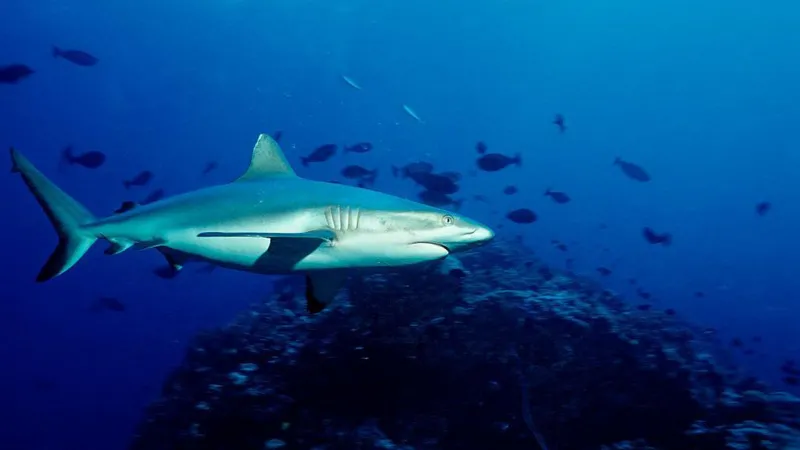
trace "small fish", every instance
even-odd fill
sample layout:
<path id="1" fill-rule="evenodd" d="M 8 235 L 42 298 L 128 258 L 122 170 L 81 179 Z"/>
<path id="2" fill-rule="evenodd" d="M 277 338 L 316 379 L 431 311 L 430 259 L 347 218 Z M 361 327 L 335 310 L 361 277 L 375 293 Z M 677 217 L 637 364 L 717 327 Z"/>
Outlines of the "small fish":
<path id="1" fill-rule="evenodd" d="M 660 244 L 664 246 L 669 246 L 672 242 L 672 235 L 669 233 L 664 233 L 660 234 L 648 227 L 644 227 L 642 231 L 644 237 L 648 243 L 653 244 Z"/>
<path id="2" fill-rule="evenodd" d="M 130 180 L 123 181 L 123 184 L 127 190 L 132 186 L 143 186 L 150 182 L 153 177 L 153 173 L 148 170 L 144 170 L 136 175 L 135 177 Z"/>
<path id="3" fill-rule="evenodd" d="M 137 206 L 136 202 L 132 201 L 124 201 L 119 208 L 118 208 L 113 212 L 116 214 L 120 214 L 128 211 L 136 207 Z"/>
<path id="4" fill-rule="evenodd" d="M 448 178 L 454 182 L 455 183 L 459 182 L 462 178 L 462 175 L 458 172 L 452 171 L 448 171 L 446 172 L 441 172 L 440 175 Z"/>
<path id="5" fill-rule="evenodd" d="M 555 115 L 555 116 L 552 123 L 558 127 L 560 133 L 564 133 L 566 129 L 565 123 L 565 119 L 563 115 L 559 113 Z"/>
<path id="6" fill-rule="evenodd" d="M 103 165 L 106 160 L 106 156 L 104 153 L 97 151 L 91 151 L 76 155 L 71 146 L 66 146 L 62 152 L 62 161 L 63 161 L 71 165 L 79 165 L 91 169 L 96 169 Z"/>
<path id="7" fill-rule="evenodd" d="M 282 137 L 282 132 L 281 130 L 277 130 L 272 136 L 273 140 L 278 143 L 279 143 Z"/>
<path id="8" fill-rule="evenodd" d="M 743 341 L 739 338 L 737 337 L 733 339 L 732 339 L 730 343 L 731 346 L 739 348 L 743 347 L 744 345 Z"/>
<path id="9" fill-rule="evenodd" d="M 344 149 L 345 152 L 360 153 L 367 153 L 373 149 L 373 145 L 368 142 L 362 142 L 349 146 L 345 146 Z"/>
<path id="10" fill-rule="evenodd" d="M 341 75 L 342 79 L 350 86 L 358 90 L 362 90 L 362 87 L 351 78 L 345 75 Z"/>
<path id="11" fill-rule="evenodd" d="M 488 203 L 488 199 L 484 196 L 480 194 L 477 194 L 473 196 L 473 198 L 474 200 L 479 201 L 484 203 Z"/>
<path id="12" fill-rule="evenodd" d="M 768 201 L 764 201 L 757 204 L 755 209 L 757 215 L 762 216 L 766 215 L 771 209 L 772 208 L 772 204 Z"/>
<path id="13" fill-rule="evenodd" d="M 648 304 L 641 304 L 636 307 L 641 311 L 648 311 L 652 309 L 652 305 Z"/>
<path id="14" fill-rule="evenodd" d="M 609 269 L 601 266 L 596 269 L 598 273 L 602 276 L 608 276 L 613 272 Z"/>
<path id="15" fill-rule="evenodd" d="M 564 243 L 560 241 L 556 240 L 551 240 L 551 244 L 556 248 L 563 252 L 569 251 L 568 250 L 568 246 Z"/>
<path id="16" fill-rule="evenodd" d="M 485 154 L 477 160 L 477 164 L 480 169 L 488 172 L 492 172 L 501 170 L 512 164 L 518 166 L 522 166 L 521 157 L 518 153 L 515 157 L 511 157 L 498 153 L 493 153 L 489 154 Z"/>
<path id="17" fill-rule="evenodd" d="M 674 316 L 676 313 L 675 309 L 669 308 L 664 311 L 668 316 Z"/>
<path id="18" fill-rule="evenodd" d="M 460 209 L 462 202 L 461 200 L 455 200 L 446 194 L 436 191 L 426 190 L 417 195 L 423 203 L 436 207 L 452 206 L 456 210 Z"/>
<path id="19" fill-rule="evenodd" d="M 784 383 L 791 386 L 796 386 L 800 385 L 800 378 L 799 378 L 795 376 L 787 376 L 783 378 Z"/>
<path id="20" fill-rule="evenodd" d="M 694 293 L 694 297 L 698 298 L 702 298 L 705 297 L 705 293 L 701 291 L 697 291 Z"/>
<path id="21" fill-rule="evenodd" d="M 459 187 L 453 180 L 446 176 L 441 174 L 427 173 L 420 173 L 409 176 L 412 180 L 429 191 L 435 191 L 444 194 L 452 194 L 458 191 Z"/>
<path id="22" fill-rule="evenodd" d="M 395 166 L 392 166 L 393 177 L 401 176 L 404 178 L 412 177 L 419 174 L 430 173 L 432 172 L 434 168 L 433 165 L 427 162 L 423 162 L 413 162 L 399 168 Z"/>
<path id="23" fill-rule="evenodd" d="M 413 109 L 408 106 L 404 104 L 405 105 L 402 105 L 405 112 L 410 116 L 420 123 L 424 123 L 422 120 Z"/>
<path id="24" fill-rule="evenodd" d="M 144 205 L 155 202 L 164 198 L 165 194 L 164 190 L 159 188 L 152 192 L 139 203 L 140 205 Z"/>
<path id="25" fill-rule="evenodd" d="M 505 187 L 503 191 L 504 194 L 507 195 L 513 195 L 517 193 L 518 192 L 518 188 L 517 187 L 513 185 L 508 185 L 510 186 Z"/>
<path id="26" fill-rule="evenodd" d="M 364 182 L 366 186 L 371 186 L 375 181 L 378 173 L 378 169 L 370 170 L 358 165 L 351 165 L 346 167 L 341 170 L 341 174 L 346 178 L 351 179 L 356 179 Z"/>
<path id="27" fill-rule="evenodd" d="M 561 204 L 570 203 L 571 199 L 566 193 L 557 191 L 552 191 L 551 189 L 547 189 L 544 195 L 549 197 L 555 202 Z"/>
<path id="28" fill-rule="evenodd" d="M 650 299 L 652 296 L 653 295 L 646 291 L 645 292 L 642 288 L 638 288 L 636 292 L 638 296 L 644 299 Z"/>
<path id="29" fill-rule="evenodd" d="M 478 154 L 485 154 L 488 149 L 488 147 L 486 143 L 482 141 L 478 141 L 476 145 L 476 150 Z"/>
<path id="30" fill-rule="evenodd" d="M 11 64 L 13 65 L 0 66 L 0 83 L 9 84 L 15 84 L 33 74 L 35 71 L 28 66 L 21 64 Z"/>
<path id="31" fill-rule="evenodd" d="M 206 175 L 217 169 L 218 165 L 219 164 L 215 161 L 211 161 L 207 163 L 202 172 L 202 175 Z"/>
<path id="32" fill-rule="evenodd" d="M 52 50 L 52 55 L 56 58 L 60 57 L 77 65 L 87 67 L 96 65 L 99 61 L 99 59 L 88 53 L 80 50 L 63 50 L 53 45 Z"/>
<path id="33" fill-rule="evenodd" d="M 115 298 L 111 297 L 101 297 L 93 303 L 91 307 L 92 311 L 98 312 L 106 310 L 117 312 L 121 312 L 125 311 L 126 307 L 122 302 Z"/>
<path id="34" fill-rule="evenodd" d="M 529 224 L 534 222 L 537 220 L 537 216 L 532 210 L 525 208 L 521 208 L 507 213 L 506 217 L 513 222 L 520 224 Z"/>
<path id="35" fill-rule="evenodd" d="M 310 154 L 306 157 L 302 157 L 301 160 L 303 166 L 308 167 L 309 163 L 315 163 L 324 162 L 328 160 L 337 153 L 338 146 L 335 144 L 326 144 L 317 148 Z"/>
<path id="36" fill-rule="evenodd" d="M 627 162 L 618 157 L 614 160 L 614 165 L 618 165 L 624 174 L 628 177 L 634 180 L 642 182 L 649 182 L 651 179 L 650 175 L 640 166 L 631 162 Z"/>

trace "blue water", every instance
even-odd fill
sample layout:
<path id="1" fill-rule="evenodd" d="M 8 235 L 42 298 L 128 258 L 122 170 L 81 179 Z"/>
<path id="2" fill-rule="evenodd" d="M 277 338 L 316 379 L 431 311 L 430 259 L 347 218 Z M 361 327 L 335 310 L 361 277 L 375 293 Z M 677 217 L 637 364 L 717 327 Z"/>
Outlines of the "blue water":
<path id="1" fill-rule="evenodd" d="M 467 200 L 462 212 L 499 228 L 500 236 L 520 235 L 546 261 L 563 268 L 565 255 L 548 244 L 554 238 L 569 244 L 576 272 L 594 276 L 597 265 L 612 267 L 615 274 L 602 282 L 632 297 L 626 278 L 636 277 L 661 309 L 670 307 L 702 326 L 719 327 L 722 338 L 763 336 L 757 355 L 741 359 L 749 371 L 780 384 L 779 362 L 800 354 L 796 330 L 799 254 L 800 83 L 800 6 L 795 2 L 652 0 L 497 1 L 233 0 L 198 2 L 153 1 L 5 1 L 0 4 L 0 64 L 25 63 L 37 72 L 17 85 L 0 85 L 0 146 L 17 146 L 60 186 L 98 215 L 112 212 L 124 200 L 146 196 L 150 188 L 126 192 L 120 181 L 146 168 L 156 173 L 153 185 L 172 194 L 233 179 L 245 170 L 257 133 L 283 130 L 282 146 L 302 177 L 331 180 L 346 163 L 381 168 L 376 189 L 414 199 L 417 191 L 411 183 L 390 177 L 390 166 L 426 158 L 442 170 L 475 171 L 475 142 L 484 140 L 492 151 L 522 154 L 523 167 L 466 178 L 459 195 Z M 111 258 L 95 247 L 70 273 L 41 286 L 32 281 L 57 241 L 49 223 L 17 176 L 0 177 L 2 300 L 0 304 L 0 449 L 124 449 L 146 406 L 197 330 L 222 324 L 269 292 L 269 278 L 225 271 L 161 281 L 150 272 L 163 262 L 155 252 L 130 252 Z M 305 170 L 298 159 L 322 143 L 372 141 L 376 148 L 370 155 L 349 154 Z M 109 161 L 99 170 L 58 167 L 62 147 L 105 151 Z M 96 67 L 79 67 L 51 56 L 51 45 L 87 50 L 101 59 Z M 646 167 L 654 181 L 642 185 L 626 178 L 611 164 L 617 155 Z M 123 314 L 89 312 L 97 296 L 116 296 L 129 307 Z M 520 207 L 534 208 L 541 220 L 527 227 L 506 221 L 505 212 Z M 671 247 L 648 245 L 640 235 L 644 225 L 674 234 Z M 559 206 L 541 194 L 549 187 L 568 192 L 574 201 Z M 566 115 L 568 130 L 561 136 L 550 122 L 557 111 Z M 764 218 L 754 214 L 755 204 L 768 199 L 775 206 Z M 220 169 L 204 178 L 199 174 L 209 160 L 219 160 Z M 402 110 L 403 103 L 412 107 L 425 123 L 418 123 Z M 522 193 L 505 197 L 501 192 L 507 184 L 516 184 Z M 477 193 L 492 200 L 492 206 L 469 200 Z M 357 91 L 343 82 L 344 74 L 364 87 Z"/>

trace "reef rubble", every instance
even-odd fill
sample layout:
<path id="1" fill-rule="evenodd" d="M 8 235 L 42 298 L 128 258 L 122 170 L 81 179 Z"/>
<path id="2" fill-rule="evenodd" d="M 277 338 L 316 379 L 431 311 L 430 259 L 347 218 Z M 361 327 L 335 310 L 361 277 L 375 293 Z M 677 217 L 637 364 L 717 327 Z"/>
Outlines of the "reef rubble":
<path id="1" fill-rule="evenodd" d="M 531 257 L 532 252 L 517 242 L 497 242 L 441 264 L 351 278 L 337 306 L 312 317 L 303 312 L 302 291 L 290 277 L 276 287 L 276 291 L 226 326 L 200 334 L 190 345 L 183 363 L 165 380 L 161 397 L 148 408 L 130 450 L 260 450 L 264 449 L 351 450 L 388 449 L 404 450 L 627 449 L 690 450 L 800 449 L 800 399 L 777 391 L 719 362 L 713 343 L 678 316 L 659 311 L 640 311 L 593 282 L 553 271 Z"/>

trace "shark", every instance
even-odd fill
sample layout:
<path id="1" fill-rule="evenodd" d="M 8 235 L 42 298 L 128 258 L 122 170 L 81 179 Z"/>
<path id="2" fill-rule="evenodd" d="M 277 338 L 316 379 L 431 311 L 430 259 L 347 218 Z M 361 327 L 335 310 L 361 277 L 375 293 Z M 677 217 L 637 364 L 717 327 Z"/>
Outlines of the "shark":
<path id="1" fill-rule="evenodd" d="M 177 272 L 186 262 L 200 261 L 230 269 L 261 274 L 305 274 L 306 307 L 309 313 L 318 313 L 327 307 L 353 271 L 400 267 L 444 259 L 451 254 L 484 244 L 494 238 L 494 231 L 479 222 L 455 213 L 370 189 L 305 179 L 295 173 L 277 142 L 267 134 L 261 134 L 256 141 L 248 168 L 240 177 L 229 183 L 202 188 L 144 205 L 128 203 L 114 215 L 98 218 L 47 178 L 18 150 L 11 148 L 12 171 L 19 174 L 51 222 L 58 236 L 58 244 L 36 278 L 39 283 L 51 280 L 72 268 L 99 239 L 109 242 L 106 254 L 115 255 L 130 249 L 158 249 Z"/>

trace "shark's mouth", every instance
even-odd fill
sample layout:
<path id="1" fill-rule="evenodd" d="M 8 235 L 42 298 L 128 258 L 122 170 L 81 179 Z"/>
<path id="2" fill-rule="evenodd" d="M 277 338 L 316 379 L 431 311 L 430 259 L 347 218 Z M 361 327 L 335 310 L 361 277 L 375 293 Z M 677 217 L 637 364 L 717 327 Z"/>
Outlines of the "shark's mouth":
<path id="1" fill-rule="evenodd" d="M 442 249 L 449 254 L 451 253 L 450 249 L 445 245 L 440 243 L 432 242 L 420 241 L 422 242 L 414 242 L 410 244 L 412 245 L 416 245 L 420 244 L 429 245 L 441 248 Z"/>

